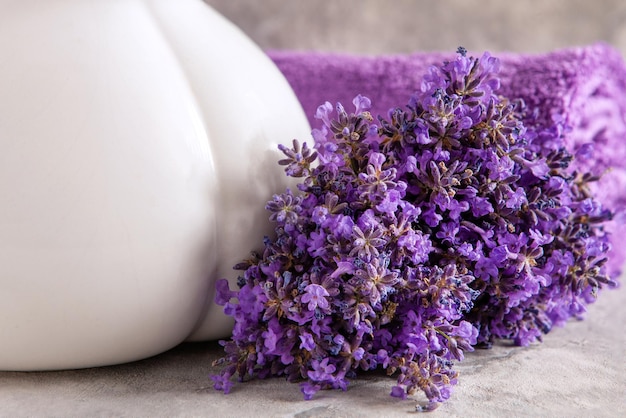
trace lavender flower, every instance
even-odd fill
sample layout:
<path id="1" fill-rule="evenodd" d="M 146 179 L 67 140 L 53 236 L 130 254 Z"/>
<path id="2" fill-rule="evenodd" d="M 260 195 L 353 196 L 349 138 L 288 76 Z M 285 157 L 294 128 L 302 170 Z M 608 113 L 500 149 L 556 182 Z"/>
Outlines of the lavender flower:
<path id="1" fill-rule="evenodd" d="M 301 298 L 301 303 L 308 303 L 307 310 L 312 311 L 318 309 L 322 311 L 327 311 L 329 308 L 329 304 L 326 298 L 329 294 L 327 290 L 323 287 L 317 284 L 310 284 L 304 289 L 305 293 Z"/>
<path id="2" fill-rule="evenodd" d="M 306 400 L 322 389 L 344 389 L 358 371 L 382 368 L 398 379 L 390 395 L 402 398 L 421 390 L 429 401 L 421 410 L 431 410 L 448 398 L 458 377 L 452 366 L 476 346 L 490 346 L 495 339 L 509 339 L 520 345 L 528 345 L 571 316 L 580 316 L 602 287 L 616 285 L 605 270 L 610 243 L 604 227 L 613 216 L 594 196 L 589 185 L 600 179 L 577 166 L 591 151 L 582 149 L 575 155 L 566 146 L 567 128 L 557 114 L 549 128 L 535 123 L 536 114 L 514 98 L 499 97 L 498 60 L 488 54 L 473 59 L 460 47 L 456 59 L 431 69 L 406 107 L 392 109 L 376 123 L 368 111 L 371 101 L 360 95 L 354 99 L 355 112 L 350 113 L 340 104 L 325 103 L 316 110 L 321 126 L 313 131 L 314 149 L 295 140 L 291 149 L 281 145 L 287 175 L 302 178 L 296 194 L 289 189 L 266 204 L 276 235 L 266 239 L 264 252 L 239 266 L 244 270 L 237 292 L 229 289 L 226 281 L 218 282 L 216 301 L 236 320 L 231 340 L 222 342 L 226 355 L 219 362 L 226 365 L 221 375 L 214 377 L 216 390 L 230 391 L 232 376 L 285 376 L 290 381 L 303 381 L 301 388 Z"/>

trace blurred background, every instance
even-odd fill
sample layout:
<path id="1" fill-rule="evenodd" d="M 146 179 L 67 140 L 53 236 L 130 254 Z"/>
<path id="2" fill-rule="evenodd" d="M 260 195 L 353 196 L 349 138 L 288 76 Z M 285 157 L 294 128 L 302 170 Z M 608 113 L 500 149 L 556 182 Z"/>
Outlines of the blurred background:
<path id="1" fill-rule="evenodd" d="M 584 45 L 600 41 L 608 42 L 626 55 L 626 1 L 618 0 L 439 0 L 204 0 L 236 24 L 264 49 L 322 50 L 366 54 L 398 53 L 418 51 L 454 51 L 460 44 L 473 51 L 543 52 L 563 47 Z"/>

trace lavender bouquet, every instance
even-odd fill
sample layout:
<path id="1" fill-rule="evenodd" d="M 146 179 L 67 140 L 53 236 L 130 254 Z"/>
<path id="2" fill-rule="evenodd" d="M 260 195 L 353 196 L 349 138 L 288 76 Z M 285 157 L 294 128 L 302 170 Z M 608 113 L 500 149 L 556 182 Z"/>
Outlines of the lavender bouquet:
<path id="1" fill-rule="evenodd" d="M 229 392 L 232 378 L 282 376 L 299 383 L 306 400 L 320 389 L 345 389 L 359 371 L 383 369 L 398 379 L 390 395 L 402 398 L 421 390 L 429 401 L 422 409 L 431 410 L 449 397 L 458 375 L 452 366 L 476 347 L 489 347 L 496 338 L 527 346 L 571 317 L 579 317 L 601 288 L 616 285 L 606 271 L 609 236 L 604 227 L 614 214 L 594 197 L 593 186 L 602 174 L 585 171 L 593 147 L 589 144 L 567 149 L 568 128 L 561 117 L 552 114 L 550 124 L 536 122 L 545 116 L 513 97 L 499 96 L 498 60 L 486 53 L 479 58 L 470 57 L 460 47 L 456 59 L 431 68 L 408 103 L 374 119 L 370 113 L 371 99 L 358 95 L 351 112 L 341 104 L 322 103 L 315 115 L 322 125 L 313 131 L 314 146 L 294 140 L 292 147 L 280 146 L 287 175 L 301 179 L 297 190 L 274 196 L 266 205 L 277 234 L 265 240 L 263 252 L 235 267 L 243 271 L 236 290 L 231 290 L 226 279 L 218 282 L 216 300 L 235 321 L 232 339 L 223 342 L 226 356 L 217 362 L 224 365 L 221 375 L 213 376 L 216 388 Z"/>

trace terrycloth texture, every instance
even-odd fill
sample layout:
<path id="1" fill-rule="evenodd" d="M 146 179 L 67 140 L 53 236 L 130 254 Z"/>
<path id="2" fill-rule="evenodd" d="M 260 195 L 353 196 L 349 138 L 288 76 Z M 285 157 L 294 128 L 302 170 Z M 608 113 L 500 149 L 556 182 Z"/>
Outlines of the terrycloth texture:
<path id="1" fill-rule="evenodd" d="M 539 123 L 549 127 L 552 117 L 562 117 L 571 130 L 566 133 L 571 151 L 576 151 L 584 144 L 593 144 L 593 155 L 586 161 L 577 160 L 578 165 L 598 174 L 608 172 L 603 177 L 596 192 L 602 201 L 617 213 L 611 227 L 613 246 L 609 268 L 614 277 L 626 259 L 626 245 L 622 244 L 621 237 L 626 231 L 624 224 L 625 215 L 621 209 L 626 205 L 626 67 L 620 53 L 603 43 L 588 47 L 563 50 L 541 55 L 497 54 L 501 61 L 501 94 L 511 99 L 522 98 L 530 109 L 537 109 Z M 313 127 L 319 127 L 319 122 L 314 117 L 317 107 L 326 101 L 342 102 L 348 109 L 357 93 L 372 98 L 372 115 L 386 115 L 390 108 L 404 106 L 413 92 L 420 88 L 420 81 L 430 66 L 453 58 L 453 54 L 431 53 L 385 56 L 361 56 L 321 53 L 274 51 L 269 54 L 290 83 L 299 99 Z"/>

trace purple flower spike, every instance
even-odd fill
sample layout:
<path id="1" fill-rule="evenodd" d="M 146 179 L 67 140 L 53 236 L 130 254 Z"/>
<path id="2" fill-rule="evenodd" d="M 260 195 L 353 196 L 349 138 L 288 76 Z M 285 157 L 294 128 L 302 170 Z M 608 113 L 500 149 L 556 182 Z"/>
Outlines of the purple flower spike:
<path id="1" fill-rule="evenodd" d="M 238 291 L 231 291 L 225 281 L 218 281 L 216 300 L 235 321 L 232 339 L 225 341 L 224 373 L 213 378 L 216 390 L 230 391 L 232 378 L 286 376 L 289 381 L 300 381 L 304 399 L 310 399 L 321 389 L 345 389 L 359 371 L 381 368 L 397 378 L 390 395 L 402 399 L 420 390 L 429 401 L 419 410 L 431 410 L 448 399 L 457 380 L 454 364 L 477 346 L 488 347 L 498 339 L 508 339 L 519 345 L 529 345 L 571 317 L 579 317 L 603 288 L 616 286 L 616 269 L 609 260 L 612 249 L 609 232 L 625 212 L 626 199 L 602 193 L 601 183 L 614 181 L 611 172 L 593 172 L 590 157 L 597 149 L 582 143 L 572 148 L 567 116 L 526 105 L 517 96 L 501 96 L 500 61 L 487 53 L 475 59 L 460 47 L 456 58 L 433 68 L 412 88 L 417 91 L 404 106 L 398 106 L 376 119 L 368 112 L 373 105 L 369 98 L 359 95 L 353 100 L 354 112 L 350 112 L 341 103 L 320 105 L 315 115 L 322 125 L 313 131 L 314 147 L 294 141 L 291 148 L 280 146 L 287 176 L 301 178 L 297 193 L 288 190 L 273 197 L 266 206 L 276 234 L 265 239 L 263 252 L 238 266 L 243 270 Z"/>

